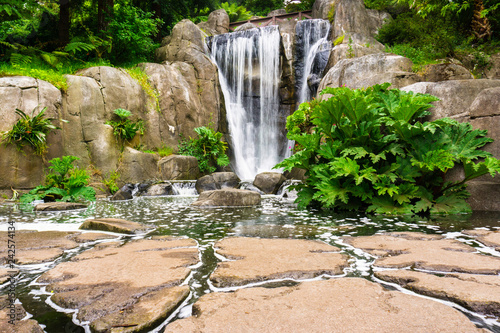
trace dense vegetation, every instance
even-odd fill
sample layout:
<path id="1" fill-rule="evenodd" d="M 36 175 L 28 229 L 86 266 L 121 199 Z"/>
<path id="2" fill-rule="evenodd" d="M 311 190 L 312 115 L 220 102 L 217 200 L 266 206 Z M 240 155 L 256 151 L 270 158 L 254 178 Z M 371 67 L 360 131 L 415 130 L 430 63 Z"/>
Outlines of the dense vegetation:
<path id="1" fill-rule="evenodd" d="M 370 8 L 386 10 L 390 13 L 394 20 L 388 23 L 380 29 L 377 38 L 387 47 L 386 51 L 409 57 L 415 64 L 418 71 L 426 64 L 444 61 L 451 61 L 450 58 L 456 59 L 471 70 L 477 77 L 481 77 L 487 68 L 490 55 L 500 51 L 500 3 L 496 0 L 460 0 L 456 1 L 436 0 L 425 1 L 421 0 L 365 0 L 365 4 Z"/>
<path id="2" fill-rule="evenodd" d="M 466 190 L 467 181 L 486 174 L 494 175 L 500 171 L 500 162 L 489 153 L 479 149 L 492 140 L 487 138 L 485 130 L 473 130 L 471 125 L 446 118 L 432 121 L 424 121 L 424 117 L 429 115 L 430 102 L 438 100 L 434 96 L 401 91 L 397 89 L 389 90 L 389 83 L 364 89 L 327 88 L 321 93 L 334 95 L 320 102 L 304 103 L 299 110 L 287 119 L 288 138 L 296 141 L 295 154 L 276 165 L 287 170 L 297 167 L 307 170 L 305 183 L 294 186 L 299 190 L 297 203 L 303 207 L 316 206 L 342 210 L 350 210 L 394 214 L 460 213 L 471 211 L 465 201 L 469 194 Z M 447 173 L 456 166 L 462 166 L 465 175 L 460 179 L 448 179 Z"/>

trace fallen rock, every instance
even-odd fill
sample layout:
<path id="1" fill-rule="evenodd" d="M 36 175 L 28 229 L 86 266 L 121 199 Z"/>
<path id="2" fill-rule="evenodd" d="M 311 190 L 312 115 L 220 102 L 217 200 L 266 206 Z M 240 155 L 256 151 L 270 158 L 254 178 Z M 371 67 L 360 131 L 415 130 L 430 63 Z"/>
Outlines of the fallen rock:
<path id="1" fill-rule="evenodd" d="M 454 302 L 476 312 L 500 317 L 500 276 L 495 276 L 464 274 L 449 274 L 443 277 L 438 276 L 421 272 L 406 270 L 376 271 L 375 276 L 380 279 L 398 284 L 417 293 Z"/>
<path id="2" fill-rule="evenodd" d="M 30 319 L 22 319 L 26 317 L 26 312 L 21 304 L 15 304 L 14 307 L 10 307 L 10 301 L 7 295 L 2 295 L 0 298 L 0 332 L 7 333 L 43 333 L 44 331 L 41 327 L 36 320 Z"/>
<path id="3" fill-rule="evenodd" d="M 282 173 L 276 172 L 264 172 L 256 175 L 256 176 L 252 184 L 267 194 L 276 194 L 278 190 L 283 183 L 286 179 Z"/>
<path id="4" fill-rule="evenodd" d="M 160 169 L 161 178 L 165 180 L 191 180 L 198 179 L 200 175 L 200 172 L 197 159 L 193 156 L 175 155 L 171 155 L 161 159 L 158 163 L 159 171 Z"/>
<path id="5" fill-rule="evenodd" d="M 233 172 L 217 172 L 202 177 L 197 180 L 195 187 L 199 194 L 205 191 L 209 191 L 228 188 L 237 188 L 240 182 L 240 180 L 237 175 Z"/>
<path id="6" fill-rule="evenodd" d="M 197 200 L 191 205 L 202 207 L 230 207 L 253 206 L 260 204 L 261 200 L 261 195 L 258 193 L 253 191 L 228 188 L 227 189 L 223 189 L 211 191 L 206 191 L 200 194 Z"/>
<path id="7" fill-rule="evenodd" d="M 96 219 L 90 219 L 85 221 L 79 228 L 85 230 L 97 230 L 115 232 L 119 233 L 132 234 L 139 232 L 144 231 L 152 228 L 143 224 L 126 220 L 121 219 L 109 218 L 100 218 Z"/>
<path id="8" fill-rule="evenodd" d="M 110 199 L 111 201 L 124 200 L 129 200 L 133 198 L 132 192 L 134 189 L 134 185 L 130 184 L 126 184 L 116 192 Z"/>
<path id="9" fill-rule="evenodd" d="M 71 202 L 48 202 L 46 203 L 41 203 L 36 205 L 34 209 L 36 211 L 61 211 L 79 209 L 87 208 L 87 205 L 81 203 Z"/>
<path id="10" fill-rule="evenodd" d="M 463 234 L 464 233 L 471 236 L 475 236 L 477 239 L 479 241 L 487 246 L 493 247 L 498 251 L 500 251 L 500 230 L 494 231 L 484 230 L 481 229 L 477 230 L 471 230 L 463 231 Z"/>
<path id="11" fill-rule="evenodd" d="M 247 284 L 269 280 L 290 278 L 291 279 L 308 279 L 324 274 L 334 275 L 343 274 L 343 268 L 348 267 L 346 255 L 338 253 L 339 249 L 330 245 L 318 241 L 291 239 L 268 239 L 236 237 L 223 239 L 215 244 L 216 252 L 230 260 L 219 263 L 216 270 L 211 274 L 210 279 L 216 287 L 241 286 Z"/>
<path id="12" fill-rule="evenodd" d="M 344 237 L 345 241 L 355 247 L 360 248 L 378 257 L 373 266 L 392 268 L 398 268 L 411 267 L 421 269 L 444 272 L 457 272 L 481 274 L 491 274 L 495 275 L 500 273 L 500 258 L 478 254 L 474 248 L 456 240 L 449 239 L 445 239 L 441 236 L 435 235 L 429 235 L 421 233 L 403 232 L 399 233 L 391 233 L 380 235 L 357 237 Z"/>
<path id="13" fill-rule="evenodd" d="M 324 281 L 305 282 L 296 287 L 266 288 L 248 288 L 239 290 L 233 293 L 212 293 L 202 296 L 193 306 L 193 316 L 175 321 L 166 327 L 165 332 L 317 332 L 471 332 L 482 332 L 465 315 L 454 309 L 438 302 L 385 289 L 378 284 L 359 278 L 341 278 Z"/>
<path id="14" fill-rule="evenodd" d="M 166 237 L 157 237 L 153 239 L 134 240 L 123 245 L 119 242 L 102 243 L 90 250 L 84 252 L 67 262 L 63 262 L 41 276 L 38 282 L 49 283 L 47 289 L 55 292 L 51 299 L 55 303 L 63 308 L 79 309 L 77 318 L 82 321 L 89 321 L 91 330 L 97 332 L 113 332 L 120 328 L 119 332 L 134 332 L 143 331 L 167 317 L 189 294 L 189 285 L 179 286 L 190 274 L 189 266 L 198 263 L 198 252 L 195 241 L 188 239 L 178 239 Z"/>
<path id="15" fill-rule="evenodd" d="M 141 196 L 153 196 L 172 195 L 173 193 L 173 188 L 171 183 L 169 182 L 161 182 L 163 183 L 154 184 L 148 187 L 146 191 L 142 193 L 141 192 Z"/>

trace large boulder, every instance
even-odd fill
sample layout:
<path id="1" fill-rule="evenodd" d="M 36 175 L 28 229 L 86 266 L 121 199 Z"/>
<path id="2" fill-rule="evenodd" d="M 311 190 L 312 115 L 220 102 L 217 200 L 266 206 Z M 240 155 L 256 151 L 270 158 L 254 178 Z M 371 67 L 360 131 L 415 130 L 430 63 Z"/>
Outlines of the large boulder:
<path id="1" fill-rule="evenodd" d="M 126 147 L 123 154 L 118 170 L 120 174 L 120 181 L 123 183 L 138 183 L 144 181 L 144 180 L 157 179 L 159 175 L 158 172 L 158 164 L 159 156 L 156 154 L 152 154 L 139 151 L 129 147 Z"/>
<path id="2" fill-rule="evenodd" d="M 198 200 L 193 203 L 192 206 L 205 207 L 239 207 L 254 206 L 260 204 L 261 199 L 261 195 L 258 193 L 253 191 L 236 189 L 230 188 L 217 190 L 209 191 L 205 191 L 199 195 Z"/>
<path id="3" fill-rule="evenodd" d="M 240 182 L 240 180 L 236 174 L 232 172 L 217 172 L 202 177 L 197 180 L 195 186 L 198 193 L 201 194 L 202 192 L 220 189 L 231 188 L 237 188 Z"/>
<path id="4" fill-rule="evenodd" d="M 24 76 L 1 77 L 0 80 L 0 124 L 0 132 L 11 130 L 19 118 L 15 112 L 17 108 L 29 115 L 36 115 L 46 106 L 45 116 L 57 119 L 52 123 L 57 126 L 62 127 L 64 117 L 61 113 L 62 94 L 58 89 L 48 82 Z M 15 145 L 3 143 L 0 147 L 0 167 L 2 171 L 0 175 L 0 188 L 31 188 L 39 185 L 43 180 L 44 174 L 44 160 L 41 156 L 35 155 L 31 147 L 25 146 L 24 152 L 18 151 Z M 47 137 L 48 150 L 45 160 L 62 155 L 63 149 L 62 131 L 54 130 Z"/>
<path id="5" fill-rule="evenodd" d="M 452 63 L 441 63 L 439 64 L 431 64 L 424 67 L 422 75 L 422 81 L 429 82 L 436 82 L 450 80 L 460 80 L 475 79 L 471 72 L 461 65 Z"/>
<path id="6" fill-rule="evenodd" d="M 132 184 L 124 184 L 110 199 L 111 201 L 124 200 L 129 200 L 133 198 L 133 193 L 135 186 Z"/>
<path id="7" fill-rule="evenodd" d="M 252 184 L 262 191 L 267 194 L 276 194 L 278 190 L 283 183 L 287 179 L 282 173 L 276 172 L 262 172 L 264 173 L 257 174 Z"/>
<path id="8" fill-rule="evenodd" d="M 332 11 L 332 15 L 333 14 L 335 10 L 335 6 L 338 1 L 334 0 L 316 0 L 313 5 L 312 12 L 312 17 L 316 19 L 323 19 L 328 20 L 330 11 Z"/>
<path id="9" fill-rule="evenodd" d="M 198 164 L 197 158 L 192 156 L 176 155 L 171 155 L 161 159 L 158 163 L 159 170 L 161 179 L 166 180 L 192 180 L 196 179 L 200 176 L 200 172 Z"/>
<path id="10" fill-rule="evenodd" d="M 500 79 L 500 53 L 492 54 L 489 60 L 489 65 L 485 71 L 485 77 L 489 79 Z"/>
<path id="11" fill-rule="evenodd" d="M 201 29 L 201 30 L 210 35 L 224 34 L 229 32 L 229 26 L 230 20 L 226 10 L 221 8 L 210 13 L 206 22 L 201 22 L 196 25 Z"/>
<path id="12" fill-rule="evenodd" d="M 143 224 L 131 221 L 121 219 L 111 218 L 99 218 L 95 219 L 88 219 L 78 228 L 84 230 L 97 230 L 128 234 L 132 234 L 145 231 L 152 228 Z"/>
<path id="13" fill-rule="evenodd" d="M 323 78 L 319 86 L 318 92 L 327 87 L 335 87 L 346 86 L 350 88 L 359 88 L 366 87 L 387 82 L 392 83 L 391 88 L 400 88 L 411 84 L 420 81 L 419 76 L 411 71 L 413 63 L 410 59 L 398 55 L 383 53 L 377 54 L 367 55 L 359 58 L 345 59 L 339 62 L 332 68 L 328 72 Z M 323 94 L 323 98 L 327 97 Z"/>

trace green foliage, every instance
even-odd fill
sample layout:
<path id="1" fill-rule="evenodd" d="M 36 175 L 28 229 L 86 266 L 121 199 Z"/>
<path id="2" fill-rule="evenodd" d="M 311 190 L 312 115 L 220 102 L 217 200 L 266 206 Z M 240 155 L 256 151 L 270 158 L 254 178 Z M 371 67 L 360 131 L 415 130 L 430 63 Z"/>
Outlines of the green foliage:
<path id="1" fill-rule="evenodd" d="M 133 139 L 138 132 L 142 136 L 144 132 L 144 124 L 142 120 L 135 121 L 131 121 L 128 117 L 130 117 L 132 113 L 127 110 L 119 108 L 114 110 L 114 114 L 118 116 L 120 120 L 116 121 L 110 120 L 105 123 L 113 127 L 113 134 L 118 138 L 123 141 L 129 141 Z"/>
<path id="2" fill-rule="evenodd" d="M 158 31 L 158 26 L 163 23 L 160 19 L 154 19 L 152 13 L 144 11 L 136 7 L 128 5 L 115 6 L 114 16 L 109 25 L 109 36 L 112 41 L 112 49 L 110 55 L 111 60 L 115 62 L 121 62 L 130 61 L 131 58 L 140 61 L 152 60 L 154 51 L 159 45 L 155 44 L 151 36 L 155 35 Z"/>
<path id="3" fill-rule="evenodd" d="M 46 137 L 51 131 L 60 128 L 52 124 L 52 121 L 57 119 L 51 118 L 46 118 L 45 116 L 46 106 L 38 114 L 34 114 L 37 108 L 33 109 L 30 116 L 19 109 L 16 109 L 16 113 L 20 118 L 14 125 L 12 129 L 2 134 L 2 140 L 6 144 L 15 144 L 20 152 L 25 145 L 31 146 L 34 150 L 35 154 L 42 155 L 47 151 Z"/>
<path id="4" fill-rule="evenodd" d="M 298 2 L 288 2 L 288 3 L 285 8 L 287 12 L 288 13 L 311 10 L 314 4 L 315 0 L 304 0 L 297 3 Z"/>
<path id="5" fill-rule="evenodd" d="M 220 8 L 224 9 L 227 13 L 231 22 L 235 22 L 247 20 L 251 18 L 252 17 L 252 13 L 245 8 L 244 6 L 240 6 L 235 2 L 231 3 L 225 2 L 220 4 Z"/>
<path id="6" fill-rule="evenodd" d="M 117 182 L 120 178 L 121 176 L 118 171 L 114 170 L 113 170 L 105 177 L 103 177 L 103 182 L 110 192 L 112 194 L 116 193 L 119 189 Z"/>
<path id="7" fill-rule="evenodd" d="M 223 167 L 229 165 L 230 162 L 228 157 L 225 153 L 227 146 L 226 142 L 221 141 L 222 133 L 214 131 L 212 128 L 206 127 L 198 127 L 193 130 L 198 134 L 198 138 L 189 138 L 189 140 L 185 139 L 181 139 L 178 147 L 179 151 L 179 154 L 184 155 L 193 156 L 197 158 L 199 165 L 200 172 L 205 172 L 212 173 L 216 171 L 216 166 Z"/>
<path id="8" fill-rule="evenodd" d="M 147 74 L 139 67 L 134 67 L 132 68 L 126 69 L 127 73 L 140 84 L 143 89 L 153 102 L 150 106 L 154 108 L 158 112 L 160 112 L 159 95 L 157 90 L 151 83 Z"/>
<path id="9" fill-rule="evenodd" d="M 49 166 L 50 172 L 46 176 L 45 184 L 39 186 L 20 197 L 20 202 L 23 204 L 31 203 L 35 200 L 72 202 L 77 201 L 95 201 L 95 190 L 91 187 L 87 186 L 90 178 L 86 171 L 82 169 L 76 168 L 72 163 L 80 158 L 69 155 L 61 158 L 55 158 L 49 161 L 51 165 Z"/>
<path id="10" fill-rule="evenodd" d="M 296 153 L 276 166 L 289 170 L 295 167 L 306 169 L 308 177 L 304 183 L 296 186 L 299 191 L 297 202 L 301 207 L 318 206 L 340 210 L 357 210 L 369 212 L 391 214 L 404 214 L 453 213 L 470 211 L 464 200 L 469 196 L 464 186 L 467 181 L 485 174 L 494 175 L 500 171 L 500 162 L 488 153 L 479 149 L 492 140 L 485 137 L 486 131 L 472 129 L 471 125 L 446 118 L 424 123 L 423 118 L 430 114 L 427 110 L 437 98 L 428 95 L 405 92 L 396 89 L 388 90 L 389 83 L 364 89 L 352 90 L 344 87 L 324 89 L 321 94 L 330 94 L 334 96 L 313 105 L 309 118 L 315 127 L 308 134 L 298 131 L 306 105 L 299 108 L 299 116 L 292 115 L 287 119 L 288 138 L 296 141 L 299 147 Z M 452 182 L 445 181 L 446 173 L 456 166 L 464 167 L 465 178 Z"/>
<path id="11" fill-rule="evenodd" d="M 247 8 L 251 9 L 254 14 L 258 16 L 265 16 L 270 12 L 274 10 L 284 8 L 284 4 L 283 0 L 245 0 L 244 2 L 243 0 L 243 5 Z"/>

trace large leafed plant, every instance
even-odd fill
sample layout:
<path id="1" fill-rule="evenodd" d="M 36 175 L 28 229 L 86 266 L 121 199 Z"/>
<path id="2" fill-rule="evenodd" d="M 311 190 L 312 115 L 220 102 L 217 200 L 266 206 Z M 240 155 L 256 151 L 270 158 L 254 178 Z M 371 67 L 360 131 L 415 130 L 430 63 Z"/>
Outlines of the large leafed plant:
<path id="1" fill-rule="evenodd" d="M 288 138 L 296 141 L 296 153 L 276 166 L 289 170 L 295 167 L 307 169 L 305 182 L 296 186 L 299 192 L 297 201 L 300 207 L 318 206 L 342 210 L 357 210 L 377 213 L 398 214 L 458 213 L 471 211 L 465 200 L 470 195 L 466 190 L 466 181 L 487 174 L 493 176 L 500 171 L 500 161 L 492 157 L 490 153 L 479 149 L 493 139 L 485 137 L 486 130 L 474 130 L 469 123 L 462 123 L 446 118 L 424 122 L 424 117 L 430 114 L 428 110 L 436 97 L 393 89 L 389 90 L 389 83 L 364 89 L 353 90 L 344 87 L 324 89 L 321 94 L 329 94 L 333 96 L 320 102 L 302 105 L 298 116 L 291 115 L 287 120 Z M 445 175 L 457 165 L 464 169 L 463 177 L 459 180 L 447 181 Z M 299 131 L 309 125 L 313 127 L 307 132 Z"/>

